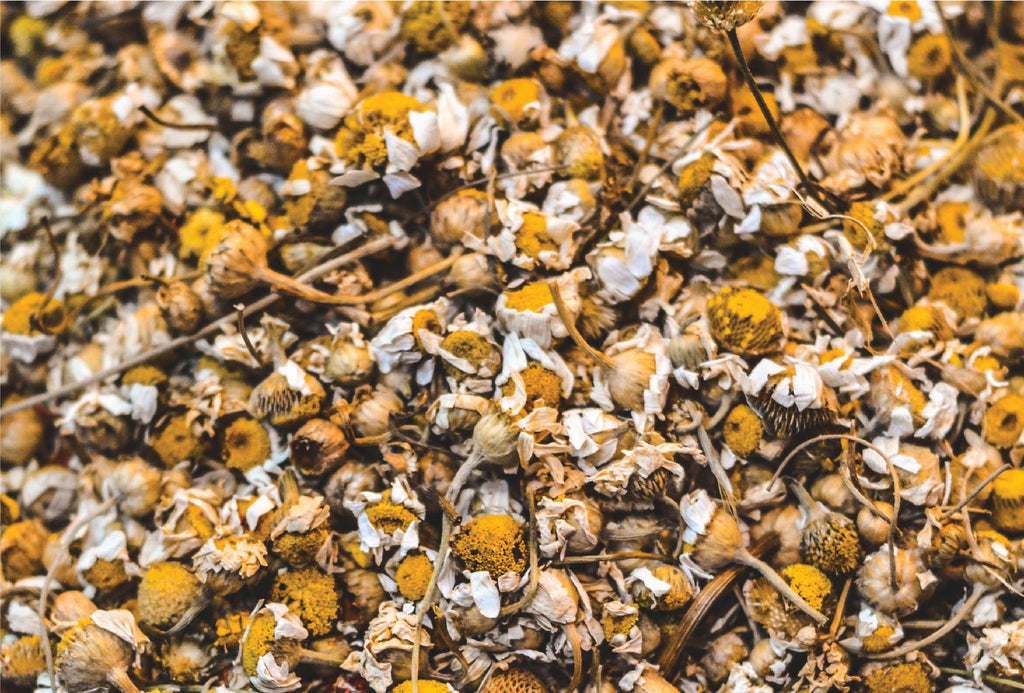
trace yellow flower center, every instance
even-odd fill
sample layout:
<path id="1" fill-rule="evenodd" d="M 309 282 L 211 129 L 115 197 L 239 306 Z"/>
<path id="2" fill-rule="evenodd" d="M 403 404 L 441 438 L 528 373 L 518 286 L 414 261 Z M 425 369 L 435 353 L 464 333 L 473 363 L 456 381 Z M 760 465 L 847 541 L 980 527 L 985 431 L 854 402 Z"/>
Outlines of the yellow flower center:
<path id="1" fill-rule="evenodd" d="M 1024 397 L 1011 393 L 1005 395 L 991 405 L 986 413 L 984 431 L 986 440 L 993 445 L 1002 448 L 1008 448 L 1015 445 L 1024 431 Z"/>
<path id="2" fill-rule="evenodd" d="M 397 504 L 390 501 L 390 492 L 385 492 L 380 502 L 366 509 L 366 514 L 372 526 L 390 536 L 396 531 L 404 531 L 418 518 L 412 511 L 402 505 Z"/>
<path id="3" fill-rule="evenodd" d="M 773 303 L 761 294 L 751 289 L 730 286 L 720 290 L 707 304 L 707 317 L 712 336 L 724 347 L 742 354 L 755 354 L 766 353 L 777 349 L 783 335 L 780 311 Z"/>
<path id="4" fill-rule="evenodd" d="M 160 459 L 167 467 L 171 467 L 184 460 L 194 461 L 202 454 L 203 444 L 199 437 L 193 432 L 192 427 L 184 414 L 173 417 L 156 436 L 151 439 L 150 444 Z"/>
<path id="5" fill-rule="evenodd" d="M 546 282 L 536 282 L 525 285 L 522 289 L 506 292 L 506 307 L 512 310 L 524 312 L 540 312 L 548 305 L 553 305 L 553 296 L 550 288 Z"/>
<path id="6" fill-rule="evenodd" d="M 523 527 L 510 516 L 502 515 L 486 515 L 475 519 L 466 524 L 452 542 L 455 553 L 470 571 L 486 570 L 494 579 L 509 572 L 521 573 L 525 568 L 525 547 Z"/>
<path id="7" fill-rule="evenodd" d="M 527 108 L 534 104 L 539 104 L 541 97 L 541 89 L 539 83 L 529 78 L 516 78 L 502 82 L 491 90 L 491 100 L 495 107 L 495 117 L 501 120 L 511 119 L 515 123 L 520 124 L 531 119 L 535 108 Z"/>
<path id="8" fill-rule="evenodd" d="M 887 7 L 886 14 L 893 17 L 900 17 L 908 19 L 912 23 L 922 19 L 922 12 L 916 0 L 892 0 Z"/>
<path id="9" fill-rule="evenodd" d="M 227 467 L 245 472 L 257 466 L 267 460 L 271 453 L 271 443 L 269 435 L 263 425 L 251 418 L 243 417 L 232 422 L 224 432 L 224 446 L 222 450 L 222 456 Z"/>
<path id="10" fill-rule="evenodd" d="M 828 577 L 819 569 L 813 566 L 805 564 L 794 564 L 784 569 L 782 573 L 795 591 L 816 610 L 821 610 L 824 599 L 830 595 L 832 590 L 832 584 Z"/>
<path id="11" fill-rule="evenodd" d="M 396 570 L 396 582 L 401 595 L 411 601 L 419 601 L 425 595 L 433 570 L 432 563 L 426 555 L 420 554 L 416 554 L 405 557 Z"/>
<path id="12" fill-rule="evenodd" d="M 316 565 L 280 574 L 273 587 L 271 597 L 272 601 L 286 604 L 291 612 L 295 613 L 313 636 L 325 635 L 330 632 L 339 611 L 338 595 L 333 577 L 324 572 Z"/>
<path id="13" fill-rule="evenodd" d="M 523 216 L 523 224 L 516 233 L 515 242 L 516 247 L 525 255 L 536 260 L 540 260 L 540 254 L 545 251 L 558 252 L 558 246 L 547 231 L 546 219 L 543 215 L 527 211 Z"/>
<path id="14" fill-rule="evenodd" d="M 60 321 L 63 304 L 55 299 L 50 299 L 47 303 L 45 293 L 31 292 L 16 300 L 4 314 L 0 323 L 0 328 L 11 334 L 32 335 L 42 334 L 33 324 L 32 320 L 36 314 L 44 326 L 55 324 Z"/>
<path id="15" fill-rule="evenodd" d="M 226 219 L 223 215 L 209 208 L 199 208 L 194 211 L 179 229 L 179 258 L 199 257 L 218 243 L 223 236 Z"/>
<path id="16" fill-rule="evenodd" d="M 740 404 L 730 411 L 723 425 L 723 432 L 725 441 L 734 452 L 741 457 L 745 457 L 755 451 L 763 437 L 764 429 L 763 424 L 757 414 L 748 405 Z"/>

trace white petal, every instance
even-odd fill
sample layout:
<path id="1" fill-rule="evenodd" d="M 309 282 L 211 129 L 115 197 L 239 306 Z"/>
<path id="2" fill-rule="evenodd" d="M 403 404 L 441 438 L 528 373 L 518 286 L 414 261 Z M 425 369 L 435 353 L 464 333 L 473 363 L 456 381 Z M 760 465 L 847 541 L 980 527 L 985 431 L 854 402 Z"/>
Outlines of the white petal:
<path id="1" fill-rule="evenodd" d="M 414 140 L 421 153 L 427 153 L 435 151 L 441 146 L 441 135 L 439 127 L 437 114 L 431 111 L 410 111 L 409 120 L 412 127 Z"/>
<path id="2" fill-rule="evenodd" d="M 487 571 L 477 571 L 470 574 L 470 581 L 474 602 L 484 617 L 495 618 L 500 614 L 500 594 Z"/>

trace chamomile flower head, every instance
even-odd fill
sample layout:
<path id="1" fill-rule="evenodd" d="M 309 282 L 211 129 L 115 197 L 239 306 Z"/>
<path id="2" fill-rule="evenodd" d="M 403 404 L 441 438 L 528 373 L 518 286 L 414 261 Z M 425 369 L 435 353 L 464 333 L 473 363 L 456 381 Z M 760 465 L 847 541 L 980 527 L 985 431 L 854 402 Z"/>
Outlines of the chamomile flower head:
<path id="1" fill-rule="evenodd" d="M 325 635 L 331 631 L 339 610 L 339 596 L 335 583 L 334 577 L 324 572 L 318 566 L 309 566 L 278 574 L 271 592 L 271 600 L 287 605 L 290 612 L 296 615 L 313 636 Z"/>
<path id="2" fill-rule="evenodd" d="M 371 95 L 363 99 L 351 114 L 345 118 L 335 140 L 335 153 L 354 168 L 383 171 L 389 160 L 403 144 L 415 148 L 418 143 L 415 134 L 415 114 L 429 113 L 430 108 L 413 97 L 398 92 L 388 91 Z"/>
<path id="3" fill-rule="evenodd" d="M 452 541 L 453 552 L 471 572 L 487 571 L 494 580 L 509 572 L 520 573 L 526 568 L 526 550 L 523 525 L 509 515 L 484 515 L 470 521 L 463 526 Z"/>
<path id="4" fill-rule="evenodd" d="M 780 349 L 785 336 L 783 321 L 779 308 L 761 294 L 753 290 L 734 287 L 725 287 L 717 292 L 707 305 L 708 326 L 714 339 L 721 347 L 742 355 L 756 355 L 774 352 Z"/>

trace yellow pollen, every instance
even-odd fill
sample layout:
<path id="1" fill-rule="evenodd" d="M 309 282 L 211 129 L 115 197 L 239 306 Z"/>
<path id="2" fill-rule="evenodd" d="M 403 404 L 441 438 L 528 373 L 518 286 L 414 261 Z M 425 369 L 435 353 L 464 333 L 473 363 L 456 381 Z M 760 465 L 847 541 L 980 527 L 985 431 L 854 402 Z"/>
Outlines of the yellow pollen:
<path id="1" fill-rule="evenodd" d="M 1017 444 L 1024 429 L 1024 398 L 1016 394 L 1011 393 L 1005 395 L 991 405 L 985 414 L 984 427 L 985 439 L 991 444 L 1001 448 L 1009 448 Z"/>
<path id="2" fill-rule="evenodd" d="M 541 88 L 538 82 L 529 78 L 517 78 L 504 81 L 491 90 L 491 101 L 495 105 L 494 116 L 500 120 L 506 120 L 510 118 L 515 124 L 521 124 L 532 119 L 535 114 L 535 109 L 526 110 L 533 104 L 539 105 L 541 97 Z"/>
<path id="3" fill-rule="evenodd" d="M 262 463 L 268 459 L 272 451 L 270 437 L 263 425 L 254 419 L 243 417 L 232 422 L 224 432 L 224 445 L 222 449 L 222 457 L 226 465 L 230 468 L 246 472 Z"/>
<path id="4" fill-rule="evenodd" d="M 39 315 L 39 319 L 44 326 L 51 325 L 60 321 L 63 303 L 55 299 L 50 299 L 47 303 L 45 293 L 31 292 L 18 299 L 4 312 L 0 326 L 2 330 L 11 334 L 32 335 L 43 334 L 34 327 L 32 321 L 34 316 Z M 45 305 L 44 310 L 39 309 Z"/>

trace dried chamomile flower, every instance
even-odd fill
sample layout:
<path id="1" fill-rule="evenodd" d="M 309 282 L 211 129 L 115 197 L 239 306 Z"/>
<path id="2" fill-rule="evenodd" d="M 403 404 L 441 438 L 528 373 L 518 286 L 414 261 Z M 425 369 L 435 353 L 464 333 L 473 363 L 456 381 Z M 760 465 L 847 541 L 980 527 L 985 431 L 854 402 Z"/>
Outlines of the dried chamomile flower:
<path id="1" fill-rule="evenodd" d="M 425 596 L 433 571 L 433 562 L 427 555 L 420 553 L 415 553 L 407 556 L 399 563 L 395 573 L 395 581 L 400 594 L 405 598 L 411 601 L 419 601 Z"/>
<path id="2" fill-rule="evenodd" d="M 723 423 L 723 436 L 726 443 L 732 451 L 741 458 L 745 458 L 756 451 L 764 436 L 764 426 L 759 416 L 748 406 L 741 404 L 733 408 L 726 417 Z"/>
<path id="3" fill-rule="evenodd" d="M 842 577 L 852 572 L 860 565 L 863 555 L 855 522 L 845 515 L 824 510 L 818 502 L 814 500 L 802 485 L 794 483 L 790 486 L 799 500 L 807 518 L 802 530 L 800 548 L 802 556 L 812 565 L 835 577 Z"/>
<path id="4" fill-rule="evenodd" d="M 190 637 L 175 637 L 160 645 L 158 659 L 161 667 L 173 681 L 185 683 L 198 684 L 207 676 L 214 661 L 214 654 L 213 649 Z"/>
<path id="5" fill-rule="evenodd" d="M 986 411 L 983 428 L 985 440 L 995 446 L 1001 448 L 1008 448 L 1018 445 L 1024 432 L 1024 397 L 1011 392 L 993 401 Z"/>
<path id="6" fill-rule="evenodd" d="M 728 0 L 724 2 L 696 0 L 689 5 L 703 25 L 716 30 L 732 30 L 754 19 L 764 3 L 758 0 Z"/>
<path id="7" fill-rule="evenodd" d="M 141 623 L 165 630 L 177 624 L 202 601 L 203 586 L 198 577 L 183 564 L 175 561 L 170 561 L 155 564 L 147 569 L 139 585 L 137 614 Z"/>
<path id="8" fill-rule="evenodd" d="M 891 691 L 904 691 L 908 693 L 933 693 L 936 687 L 930 678 L 926 666 L 920 662 L 905 662 L 886 666 L 876 670 L 867 675 L 864 680 L 865 689 L 871 693 L 885 693 Z"/>
<path id="9" fill-rule="evenodd" d="M 528 669 L 520 666 L 511 666 L 507 668 L 493 672 L 483 687 L 481 693 L 549 693 L 549 688 L 542 679 Z"/>
<path id="10" fill-rule="evenodd" d="M 779 634 L 783 639 L 800 641 L 804 640 L 798 634 L 804 628 L 811 625 L 811 620 L 784 601 L 778 592 L 764 577 L 747 582 L 744 591 L 753 618 L 770 632 Z M 817 609 L 822 609 L 825 599 L 831 595 L 832 583 L 824 573 L 810 565 L 802 564 L 793 564 L 782 571 L 783 576 L 794 590 L 812 606 Z"/>
<path id="11" fill-rule="evenodd" d="M 252 390 L 249 400 L 249 408 L 258 419 L 267 419 L 272 425 L 284 427 L 296 426 L 319 413 L 325 394 L 324 388 L 317 379 L 300 368 L 297 364 L 289 360 L 284 363 Z"/>
<path id="12" fill-rule="evenodd" d="M 193 570 L 202 583 L 215 594 L 224 595 L 232 594 L 241 589 L 266 565 L 267 548 L 264 543 L 245 535 L 232 535 L 219 538 L 209 538 L 193 556 Z"/>
<path id="13" fill-rule="evenodd" d="M 758 355 L 778 351 L 785 337 L 785 329 L 780 311 L 773 303 L 756 291 L 734 287 L 725 287 L 717 292 L 707 305 L 707 318 L 710 331 L 718 344 L 724 348 L 742 355 Z"/>
<path id="14" fill-rule="evenodd" d="M 509 122 L 521 128 L 526 128 L 537 122 L 542 110 L 542 104 L 546 97 L 543 88 L 540 83 L 533 79 L 527 78 L 513 78 L 500 83 L 495 86 L 490 90 L 491 108 L 492 115 L 500 121 Z"/>
<path id="15" fill-rule="evenodd" d="M 293 435 L 290 442 L 291 464 L 301 473 L 314 476 L 332 472 L 343 463 L 349 443 L 343 431 L 336 425 L 327 419 L 313 418 L 304 423 Z"/>
<path id="16" fill-rule="evenodd" d="M 727 95 L 727 79 L 719 64 L 708 58 L 694 58 L 686 60 L 676 57 L 667 57 L 652 68 L 650 80 L 653 95 L 668 102 L 683 116 L 690 116 L 699 109 L 713 110 L 722 103 Z"/>
<path id="17" fill-rule="evenodd" d="M 521 337 L 531 340 L 542 348 L 549 348 L 554 340 L 565 338 L 569 333 L 560 319 L 551 289 L 546 282 L 533 282 L 514 290 L 507 290 L 499 296 L 494 308 L 495 316 L 505 331 L 517 333 Z M 574 272 L 561 275 L 556 279 L 559 292 L 570 316 L 578 316 L 582 308 L 578 292 L 578 282 L 588 277 L 589 273 Z"/>
<path id="18" fill-rule="evenodd" d="M 365 97 L 344 120 L 335 140 L 335 151 L 346 163 L 355 169 L 370 169 L 382 171 L 391 159 L 411 154 L 414 161 L 428 145 L 424 116 L 430 112 L 430 108 L 413 97 L 397 92 L 384 92 Z"/>
<path id="19" fill-rule="evenodd" d="M 224 431 L 221 452 L 222 459 L 228 468 L 236 469 L 244 473 L 264 463 L 270 456 L 272 450 L 270 437 L 263 425 L 254 419 L 244 416 L 233 420 Z"/>
<path id="20" fill-rule="evenodd" d="M 254 615 L 240 644 L 240 657 L 243 669 L 254 686 L 262 693 L 295 690 L 303 684 L 293 671 L 301 655 L 300 642 L 310 636 L 296 615 L 289 612 L 287 607 L 278 603 L 269 603 Z"/>
<path id="21" fill-rule="evenodd" d="M 495 579 L 510 572 L 521 573 L 526 568 L 526 551 L 523 526 L 512 517 L 505 515 L 485 515 L 472 520 L 460 528 L 459 532 L 452 538 L 452 550 L 471 572 L 486 571 Z"/>
<path id="22" fill-rule="evenodd" d="M 1014 535 L 1024 533 L 1024 470 L 1018 469 L 1009 469 L 1001 474 L 992 484 L 991 491 L 992 522 L 1001 530 Z"/>
<path id="23" fill-rule="evenodd" d="M 196 461 L 201 457 L 206 447 L 204 442 L 195 431 L 195 427 L 186 414 L 180 414 L 170 418 L 156 434 L 150 439 L 149 444 L 160 460 L 166 467 L 172 467 L 183 460 Z"/>
<path id="24" fill-rule="evenodd" d="M 747 393 L 749 402 L 759 413 L 762 419 L 775 434 L 781 436 L 794 435 L 835 422 L 838 414 L 837 398 L 832 389 L 825 385 L 819 372 L 811 365 L 798 361 L 792 362 L 785 366 L 769 359 L 763 359 L 750 373 Z"/>
<path id="25" fill-rule="evenodd" d="M 471 6 L 469 2 L 459 1 L 438 4 L 429 0 L 415 0 L 402 10 L 399 32 L 400 37 L 411 42 L 419 50 L 428 53 L 437 53 L 442 51 L 459 38 L 462 29 L 469 17 Z"/>
<path id="26" fill-rule="evenodd" d="M 984 140 L 974 159 L 974 175 L 975 185 L 982 199 L 997 210 L 1013 211 L 1024 208 L 1024 167 L 1021 156 L 1024 149 L 1024 126 L 1015 124 L 1002 127 L 991 134 Z"/>
<path id="27" fill-rule="evenodd" d="M 21 687 L 30 687 L 34 685 L 38 675 L 46 670 L 46 663 L 41 641 L 39 636 L 20 636 L 12 641 L 5 641 L 0 649 L 0 664 L 2 664 L 5 678 L 12 686 Z"/>
<path id="28" fill-rule="evenodd" d="M 640 607 L 660 611 L 676 611 L 686 606 L 694 598 L 695 591 L 688 576 L 678 567 L 666 564 L 657 564 L 652 569 L 644 567 L 634 570 L 630 576 L 630 580 L 635 580 L 631 586 L 632 597 Z"/>
<path id="29" fill-rule="evenodd" d="M 43 441 L 46 429 L 44 422 L 37 412 L 32 409 L 26 409 L 4 417 L 2 429 L 0 429 L 0 458 L 6 465 L 22 466 L 31 460 Z M 13 395 L 4 399 L 4 406 L 8 406 L 16 403 L 23 398 L 17 395 Z"/>
<path id="30" fill-rule="evenodd" d="M 332 630 L 339 608 L 339 597 L 333 577 L 315 566 L 311 566 L 282 573 L 276 578 L 270 597 L 272 601 L 282 603 L 288 606 L 290 612 L 298 616 L 311 635 L 318 636 L 326 634 Z"/>
<path id="31" fill-rule="evenodd" d="M 96 611 L 66 632 L 56 649 L 55 668 L 58 677 L 67 690 L 77 693 L 99 689 L 117 689 L 125 693 L 138 693 L 138 688 L 127 673 L 137 652 L 150 641 L 138 629 L 130 612 L 122 610 Z"/>
<path id="32" fill-rule="evenodd" d="M 919 578 L 926 573 L 921 557 L 917 552 L 899 548 L 895 548 L 895 564 L 892 563 L 888 545 L 884 546 L 867 556 L 858 572 L 856 584 L 861 596 L 868 602 L 886 614 L 903 615 L 915 610 L 922 595 L 925 591 L 925 584 Z M 891 565 L 895 565 L 896 582 L 895 589 L 891 583 Z"/>
<path id="33" fill-rule="evenodd" d="M 0 555 L 3 559 L 2 571 L 4 578 L 12 583 L 41 572 L 43 548 L 47 535 L 44 525 L 36 520 L 23 520 L 5 527 L 0 535 Z"/>

